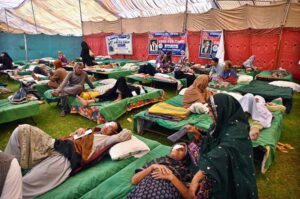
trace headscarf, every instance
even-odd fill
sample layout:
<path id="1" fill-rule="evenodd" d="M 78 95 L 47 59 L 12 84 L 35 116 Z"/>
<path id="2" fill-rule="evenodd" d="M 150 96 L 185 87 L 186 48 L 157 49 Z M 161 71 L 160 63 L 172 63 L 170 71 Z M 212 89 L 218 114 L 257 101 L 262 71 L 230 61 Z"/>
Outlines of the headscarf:
<path id="1" fill-rule="evenodd" d="M 56 69 L 63 67 L 62 66 L 62 62 L 59 60 L 55 60 L 57 61 L 53 61 L 55 62 L 53 63 Z"/>
<path id="2" fill-rule="evenodd" d="M 204 103 L 208 102 L 209 97 L 211 94 L 207 89 L 209 81 L 209 76 L 207 75 L 199 75 L 194 81 L 192 85 L 185 91 L 183 98 L 183 106 L 186 108 L 190 107 L 193 103 L 198 102 Z"/>
<path id="3" fill-rule="evenodd" d="M 82 41 L 81 45 L 82 49 L 90 49 L 88 45 L 85 41 Z"/>
<path id="4" fill-rule="evenodd" d="M 207 176 L 213 180 L 213 185 L 212 198 L 221 199 L 241 198 L 254 199 L 258 198 L 253 157 L 253 152 L 251 140 L 249 138 L 249 125 L 245 114 L 239 102 L 232 97 L 228 95 L 220 93 L 213 96 L 210 103 L 214 111 L 215 123 L 215 127 L 211 134 L 203 138 L 200 147 L 200 158 L 198 162 L 198 169 L 202 171 Z"/>
<path id="5" fill-rule="evenodd" d="M 214 130 L 210 134 L 214 137 L 218 137 L 219 134 L 222 129 L 222 128 L 227 127 L 226 126 L 236 122 L 241 122 L 248 125 L 248 122 L 245 114 L 240 104 L 236 99 L 229 95 L 222 93 L 220 93 L 210 97 L 210 101 L 209 103 L 212 109 L 214 118 L 215 120 L 215 126 Z"/>
<path id="6" fill-rule="evenodd" d="M 5 59 L 9 61 L 9 62 L 13 62 L 12 58 L 9 56 L 7 52 L 3 52 L 0 54 L 4 54 L 3 59 Z"/>

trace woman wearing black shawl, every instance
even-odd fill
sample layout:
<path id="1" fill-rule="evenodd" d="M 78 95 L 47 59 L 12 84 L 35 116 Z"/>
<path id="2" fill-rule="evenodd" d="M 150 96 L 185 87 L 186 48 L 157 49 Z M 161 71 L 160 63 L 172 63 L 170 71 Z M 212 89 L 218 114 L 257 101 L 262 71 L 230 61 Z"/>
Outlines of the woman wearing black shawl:
<path id="1" fill-rule="evenodd" d="M 81 46 L 82 48 L 80 56 L 82 59 L 82 60 L 84 67 L 87 66 L 91 66 L 95 65 L 93 63 L 94 58 L 90 55 L 90 48 L 86 42 L 84 41 L 82 41 Z"/>
<path id="2" fill-rule="evenodd" d="M 2 51 L 0 58 L 0 64 L 2 64 L 2 66 L 0 66 L 0 70 L 4 70 L 13 69 L 13 63 L 12 65 L 13 60 L 12 59 L 8 54 L 9 53 L 3 52 Z"/>
<path id="3" fill-rule="evenodd" d="M 253 160 L 252 145 L 249 136 L 249 125 L 242 108 L 239 103 L 231 96 L 224 94 L 217 94 L 210 98 L 210 102 L 215 123 L 214 129 L 206 136 L 202 136 L 199 152 L 200 152 L 200 156 L 197 166 L 198 171 L 192 181 L 190 188 L 191 192 L 198 198 L 203 198 L 200 187 L 207 178 L 212 179 L 212 192 L 210 198 L 235 199 L 243 198 L 244 199 L 257 198 L 257 191 L 255 175 L 255 170 Z"/>

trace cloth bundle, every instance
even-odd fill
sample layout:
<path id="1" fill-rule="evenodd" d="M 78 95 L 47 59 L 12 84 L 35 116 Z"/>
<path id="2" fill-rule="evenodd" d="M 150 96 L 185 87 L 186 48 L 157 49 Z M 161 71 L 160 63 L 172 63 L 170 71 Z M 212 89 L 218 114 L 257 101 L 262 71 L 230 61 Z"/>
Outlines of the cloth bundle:
<path id="1" fill-rule="evenodd" d="M 188 109 L 189 110 L 193 113 L 201 114 L 205 113 L 206 115 L 209 111 L 208 105 L 207 103 L 203 104 L 199 102 L 195 102 L 197 103 L 193 103 Z"/>

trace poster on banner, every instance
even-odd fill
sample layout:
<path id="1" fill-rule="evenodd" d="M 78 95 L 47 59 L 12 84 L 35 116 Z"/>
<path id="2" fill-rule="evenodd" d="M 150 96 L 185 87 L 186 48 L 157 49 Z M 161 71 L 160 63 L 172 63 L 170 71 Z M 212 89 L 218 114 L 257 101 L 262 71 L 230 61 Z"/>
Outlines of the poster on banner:
<path id="1" fill-rule="evenodd" d="M 109 55 L 123 54 L 124 55 L 131 55 L 133 54 L 132 49 L 132 34 L 115 34 L 113 35 L 107 36 L 106 39 L 107 51 Z"/>
<path id="2" fill-rule="evenodd" d="M 187 40 L 186 33 L 172 32 L 158 32 L 154 33 L 149 33 L 149 37 L 148 52 L 149 55 L 158 55 L 161 50 L 165 53 L 172 50 L 172 54 L 176 56 L 181 56 L 186 54 L 186 48 Z"/>
<path id="3" fill-rule="evenodd" d="M 214 57 L 217 57 L 222 59 L 222 55 L 224 58 L 224 48 L 223 35 L 223 31 L 221 30 L 203 30 L 202 32 L 201 30 L 200 44 L 199 53 L 199 57 L 202 58 L 210 59 Z"/>

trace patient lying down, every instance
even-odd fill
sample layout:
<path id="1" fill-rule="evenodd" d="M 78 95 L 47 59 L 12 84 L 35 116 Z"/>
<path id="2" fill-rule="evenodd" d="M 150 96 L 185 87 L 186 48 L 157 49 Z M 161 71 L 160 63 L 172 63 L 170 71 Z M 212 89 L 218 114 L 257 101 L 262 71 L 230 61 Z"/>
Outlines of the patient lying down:
<path id="1" fill-rule="evenodd" d="M 104 124 L 102 128 L 95 128 L 88 130 L 83 128 L 79 128 L 68 136 L 63 137 L 59 139 L 55 139 L 50 136 L 38 128 L 27 124 L 19 125 L 13 132 L 5 149 L 5 153 L 10 154 L 16 157 L 22 169 L 31 169 L 23 178 L 23 197 L 24 199 L 36 197 L 54 188 L 63 182 L 72 174 L 76 173 L 87 166 L 100 160 L 103 155 L 113 144 L 131 139 L 131 134 L 129 130 L 123 130 L 118 122 L 112 121 Z"/>
<path id="2" fill-rule="evenodd" d="M 116 102 L 126 98 L 141 94 L 142 93 L 146 91 L 143 88 L 138 86 L 128 85 L 124 77 L 120 77 L 117 81 L 113 87 L 108 90 L 103 94 L 98 96 L 93 99 L 91 99 L 87 100 L 79 96 L 77 96 L 78 101 L 83 105 L 86 106 L 90 104 L 90 103 L 94 103 L 113 100 Z"/>

